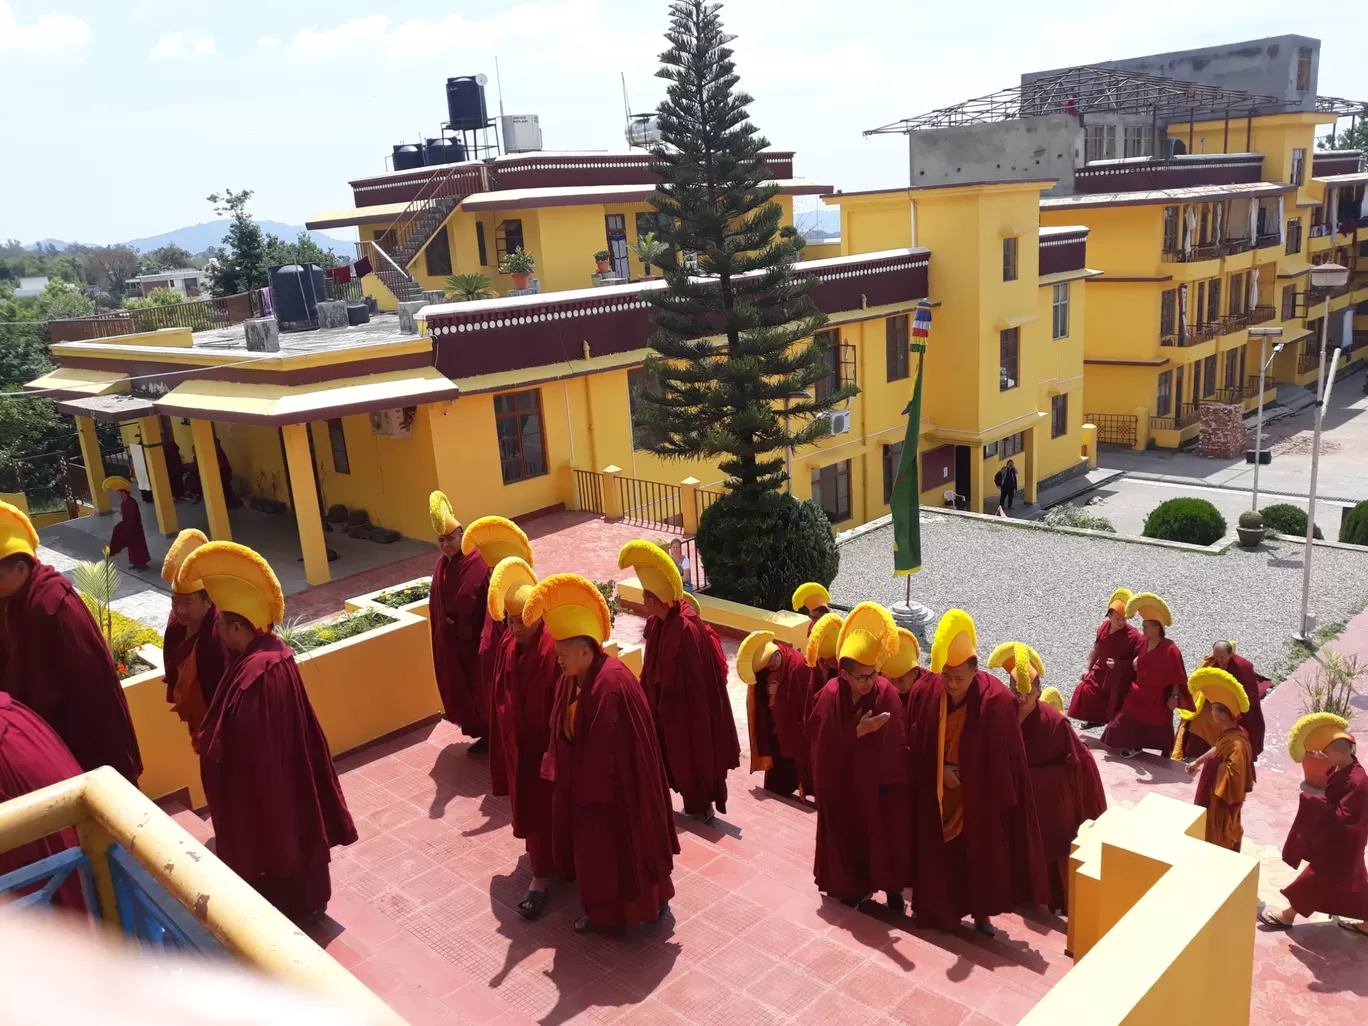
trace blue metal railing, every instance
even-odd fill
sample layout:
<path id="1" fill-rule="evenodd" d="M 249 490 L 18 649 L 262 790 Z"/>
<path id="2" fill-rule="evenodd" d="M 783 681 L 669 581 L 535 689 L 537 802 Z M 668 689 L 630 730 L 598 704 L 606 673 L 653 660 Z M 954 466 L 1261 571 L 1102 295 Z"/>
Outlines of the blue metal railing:
<path id="1" fill-rule="evenodd" d="M 10 910 L 40 906 L 50 908 L 58 890 L 64 885 L 74 871 L 78 874 L 86 907 L 93 910 L 96 906 L 90 863 L 83 851 L 77 847 L 72 847 L 0 876 L 0 895 L 8 895 L 28 891 L 10 902 L 0 904 L 0 914 Z M 34 890 L 28 889 L 41 882 L 41 886 Z"/>
<path id="2" fill-rule="evenodd" d="M 159 951 L 170 949 L 226 954 L 225 949 L 176 899 L 166 892 L 146 870 L 118 843 L 109 847 L 109 864 L 121 926 L 126 936 L 148 949 Z"/>

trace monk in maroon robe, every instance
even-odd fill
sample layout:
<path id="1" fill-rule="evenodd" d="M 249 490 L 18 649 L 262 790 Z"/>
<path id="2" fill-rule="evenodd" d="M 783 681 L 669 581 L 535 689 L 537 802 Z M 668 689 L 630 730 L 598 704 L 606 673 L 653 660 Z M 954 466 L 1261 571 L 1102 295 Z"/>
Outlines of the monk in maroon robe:
<path id="1" fill-rule="evenodd" d="M 461 554 L 463 528 L 455 520 L 453 529 L 437 538 L 441 553 L 434 569 L 431 587 L 429 617 L 436 677 L 446 719 L 460 727 L 465 734 L 474 739 L 467 754 L 477 755 L 488 751 L 489 695 L 483 684 L 480 661 L 480 641 L 488 614 L 486 608 L 490 569 L 478 551 Z"/>
<path id="2" fill-rule="evenodd" d="M 740 765 L 740 747 L 727 690 L 727 667 L 715 634 L 682 599 L 682 589 L 663 598 L 646 589 L 643 600 L 648 616 L 641 683 L 655 718 L 670 786 L 683 796 L 684 813 L 706 823 L 713 819 L 714 809 L 725 814 L 727 797 L 726 772 Z"/>
<path id="3" fill-rule="evenodd" d="M 1354 932 L 1368 933 L 1368 871 L 1365 867 L 1365 849 L 1368 845 L 1368 774 L 1356 757 L 1356 740 L 1349 734 L 1340 731 L 1324 752 L 1307 752 L 1306 758 L 1327 758 L 1332 766 L 1323 795 L 1301 793 L 1299 809 L 1282 851 L 1283 860 L 1293 868 L 1309 863 L 1296 879 L 1281 891 L 1290 904 L 1279 916 L 1266 909 L 1259 916 L 1265 923 L 1278 929 L 1291 926 L 1297 915 L 1307 916 L 1319 912 L 1340 917 L 1340 925 Z"/>
<path id="4" fill-rule="evenodd" d="M 1172 622 L 1168 607 L 1156 596 L 1141 594 L 1131 600 L 1130 606 L 1143 616 L 1143 640 L 1135 660 L 1135 677 L 1118 713 L 1109 723 L 1101 738 L 1103 744 L 1120 750 L 1123 758 L 1132 758 L 1144 749 L 1153 749 L 1168 757 L 1174 745 L 1174 711 L 1178 708 L 1192 710 L 1194 706 L 1187 689 L 1187 674 L 1181 653 L 1175 643 L 1166 637 L 1166 627 Z M 1146 602 L 1143 611 L 1136 603 Z"/>
<path id="5" fill-rule="evenodd" d="M 1068 865 L 1073 843 L 1082 824 L 1098 818 L 1108 807 L 1099 771 L 1091 751 L 1078 736 L 1067 718 L 1051 706 L 1040 701 L 1041 689 L 1040 680 L 1037 676 L 1030 691 L 1016 693 L 1022 736 L 1040 830 L 1048 884 L 1048 909 L 1066 914 L 1068 905 Z"/>
<path id="6" fill-rule="evenodd" d="M 813 793 L 807 725 L 812 702 L 811 674 L 802 654 L 790 644 L 774 641 L 770 632 L 757 632 L 764 637 L 754 658 L 761 660 L 758 666 L 752 661 L 749 673 L 742 664 L 751 654 L 744 644 L 737 657 L 738 676 L 748 684 L 747 707 L 752 772 L 763 771 L 765 791 L 790 798 L 796 793 L 800 798 Z"/>
<path id="7" fill-rule="evenodd" d="M 202 780 L 215 833 L 215 851 L 226 864 L 292 921 L 302 922 L 324 911 L 331 896 L 330 847 L 353 843 L 358 836 L 340 786 L 326 738 L 309 701 L 290 647 L 271 630 L 285 610 L 279 585 L 266 562 L 250 549 L 228 542 L 212 542 L 195 549 L 183 562 L 179 577 L 201 581 L 218 608 L 218 631 L 231 656 L 228 667 L 211 700 L 198 740 Z"/>
<path id="8" fill-rule="evenodd" d="M 216 623 L 217 611 L 200 581 L 177 580 L 177 572 L 189 553 L 209 540 L 195 528 L 181 531 L 164 560 L 162 576 L 172 587 L 172 613 L 164 634 L 163 646 L 166 699 L 189 729 L 192 747 L 196 742 L 205 714 L 226 667 L 227 651 L 219 637 Z"/>
<path id="9" fill-rule="evenodd" d="M 819 795 L 813 877 L 819 890 L 854 908 L 874 891 L 885 891 L 887 908 L 900 914 L 905 907 L 902 890 L 909 878 L 911 840 L 906 813 L 908 802 L 907 763 L 902 699 L 879 670 L 897 646 L 897 630 L 888 612 L 872 603 L 860 603 L 844 621 L 839 648 L 839 675 L 827 683 L 816 697 L 809 722 L 813 771 Z"/>
<path id="10" fill-rule="evenodd" d="M 241 499 L 237 496 L 232 487 L 233 472 L 230 461 L 219 440 L 215 437 L 215 452 L 225 504 L 229 508 L 236 508 L 241 506 Z"/>
<path id="11" fill-rule="evenodd" d="M 179 500 L 185 498 L 184 479 L 184 465 L 178 443 L 176 442 L 172 425 L 169 417 L 161 416 L 161 438 L 170 489 L 174 498 Z"/>
<path id="12" fill-rule="evenodd" d="M 31 710 L 13 700 L 8 693 L 0 691 L 0 805 L 9 800 L 81 774 L 82 769 L 52 728 Z M 80 847 L 76 828 L 66 828 L 31 843 L 0 852 L 0 876 L 71 848 Z M 82 913 L 86 906 L 79 876 L 74 872 L 54 893 L 53 904 Z M 37 885 L 22 892 L 37 889 Z"/>
<path id="13" fill-rule="evenodd" d="M 506 625 L 493 658 L 490 751 L 492 794 L 510 796 L 513 836 L 524 839 L 533 879 L 517 910 L 527 919 L 537 918 L 548 903 L 550 880 L 555 868 L 552 822 L 553 785 L 541 776 L 541 762 L 551 742 L 551 713 L 559 672 L 554 641 L 539 618 L 529 625 L 522 618 L 526 600 L 537 578 L 520 558 L 514 574 L 503 570 L 510 561 L 501 562 L 491 577 L 490 614 L 499 613 L 498 623 Z M 496 587 L 504 591 L 496 601 Z"/>
<path id="14" fill-rule="evenodd" d="M 138 500 L 134 498 L 126 480 L 117 479 L 123 486 L 114 489 L 120 498 L 120 519 L 113 529 L 108 546 L 108 555 L 112 558 L 127 549 L 130 568 L 137 570 L 144 569 L 150 561 L 151 555 L 147 545 Z"/>
<path id="15" fill-rule="evenodd" d="M 1234 676 L 1243 687 L 1249 701 L 1249 710 L 1239 716 L 1239 725 L 1248 737 L 1255 760 L 1263 751 L 1266 728 L 1261 703 L 1262 699 L 1261 686 L 1267 679 L 1257 673 L 1249 660 L 1237 654 L 1233 642 L 1223 640 L 1214 643 L 1212 654 L 1203 660 L 1202 666 L 1222 669 Z M 1196 730 L 1179 728 L 1183 730 L 1181 754 L 1184 759 L 1191 759 L 1202 755 L 1212 747 Z M 1190 727 L 1193 721 L 1189 721 L 1183 726 Z"/>
<path id="16" fill-rule="evenodd" d="M 1140 633 L 1126 618 L 1126 605 L 1132 595 L 1127 589 L 1120 589 L 1112 595 L 1104 621 L 1099 627 L 1087 661 L 1087 670 L 1072 694 L 1067 716 L 1082 721 L 1089 729 L 1107 723 L 1117 714 L 1134 678 L 1134 661 L 1142 641 Z"/>
<path id="17" fill-rule="evenodd" d="M 1014 697 L 997 678 L 978 668 L 973 622 L 965 612 L 952 609 L 943 617 L 932 646 L 931 671 L 915 685 L 910 696 L 908 742 L 910 765 L 913 906 L 919 925 L 952 931 L 966 915 L 974 917 L 975 929 L 990 936 L 995 932 L 989 918 L 1024 904 L 1044 905 L 1048 897 L 1044 859 L 1032 784 Z"/>
<path id="18" fill-rule="evenodd" d="M 542 776 L 555 784 L 552 805 L 554 860 L 563 873 L 577 880 L 584 914 L 573 926 L 578 933 L 597 928 L 615 930 L 660 919 L 673 895 L 673 856 L 680 851 L 654 722 L 639 681 L 626 666 L 600 649 L 611 628 L 606 603 L 590 581 L 572 574 L 554 574 L 541 581 L 524 606 L 524 622 L 542 617 L 555 642 L 560 673 L 550 723 L 552 739 L 542 765 Z"/>
<path id="19" fill-rule="evenodd" d="M 25 515 L 6 503 L 0 503 L 0 688 L 43 718 L 58 734 L 84 771 L 108 764 L 136 785 L 143 768 L 128 706 L 108 645 L 90 612 L 72 584 L 54 568 L 36 560 L 37 537 Z"/>

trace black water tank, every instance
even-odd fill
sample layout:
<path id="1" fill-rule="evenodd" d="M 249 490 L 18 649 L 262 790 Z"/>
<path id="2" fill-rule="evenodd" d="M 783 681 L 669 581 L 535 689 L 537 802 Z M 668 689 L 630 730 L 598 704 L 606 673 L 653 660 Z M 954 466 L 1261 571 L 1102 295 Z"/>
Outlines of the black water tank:
<path id="1" fill-rule="evenodd" d="M 465 159 L 464 146 L 460 141 L 451 139 L 428 138 L 424 148 L 424 158 L 426 166 L 433 166 L 461 162 Z"/>
<path id="2" fill-rule="evenodd" d="M 273 269 L 270 276 L 272 296 L 276 318 L 282 331 L 301 331 L 317 326 L 317 302 L 324 295 L 317 284 L 313 272 L 315 265 L 286 264 Z"/>
<path id="3" fill-rule="evenodd" d="M 452 127 L 458 130 L 471 130 L 483 128 L 488 122 L 483 81 L 484 76 L 461 76 L 447 79 L 446 90 L 449 116 Z"/>
<path id="4" fill-rule="evenodd" d="M 319 264 L 304 265 L 309 269 L 313 284 L 315 301 L 320 302 L 326 301 L 327 297 L 326 284 L 326 277 L 322 268 Z"/>
<path id="5" fill-rule="evenodd" d="M 393 147 L 392 166 L 396 171 L 417 169 L 424 166 L 424 155 L 422 147 L 411 144 L 401 144 Z"/>

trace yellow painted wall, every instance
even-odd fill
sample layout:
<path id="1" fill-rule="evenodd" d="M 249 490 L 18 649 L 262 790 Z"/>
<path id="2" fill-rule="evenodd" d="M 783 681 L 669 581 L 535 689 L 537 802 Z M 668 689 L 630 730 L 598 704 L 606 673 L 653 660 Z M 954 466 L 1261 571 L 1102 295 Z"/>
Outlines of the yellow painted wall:
<path id="1" fill-rule="evenodd" d="M 290 495 L 278 428 L 266 425 L 215 423 L 214 430 L 231 464 L 236 487 L 246 489 L 243 499 L 259 495 L 290 503 Z"/>
<path id="2" fill-rule="evenodd" d="M 432 444 L 427 418 L 415 415 L 410 438 L 398 438 L 372 433 L 369 415 L 342 417 L 350 473 L 339 473 L 335 466 L 327 422 L 311 423 L 315 458 L 325 506 L 340 503 L 351 509 L 364 508 L 373 524 L 397 530 L 409 537 L 426 540 L 432 536 L 427 510 L 427 499 L 435 484 Z"/>

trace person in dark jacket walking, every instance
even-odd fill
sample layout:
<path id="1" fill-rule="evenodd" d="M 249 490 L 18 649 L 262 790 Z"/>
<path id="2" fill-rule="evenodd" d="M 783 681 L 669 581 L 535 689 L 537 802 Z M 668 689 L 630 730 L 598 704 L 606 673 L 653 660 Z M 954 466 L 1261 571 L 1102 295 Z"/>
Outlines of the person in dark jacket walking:
<path id="1" fill-rule="evenodd" d="M 1000 495 L 999 506 L 1004 510 L 1012 510 L 1013 502 L 1018 485 L 1018 476 L 1013 460 L 1008 459 L 1005 467 L 995 475 L 995 482 L 1000 489 Z"/>

